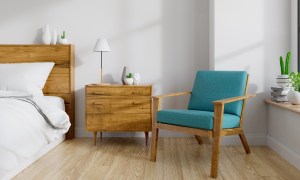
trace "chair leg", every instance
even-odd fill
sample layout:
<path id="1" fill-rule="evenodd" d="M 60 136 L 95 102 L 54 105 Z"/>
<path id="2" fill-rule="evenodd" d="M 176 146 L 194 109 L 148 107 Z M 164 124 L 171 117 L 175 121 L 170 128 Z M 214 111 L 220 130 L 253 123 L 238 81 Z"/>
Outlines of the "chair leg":
<path id="1" fill-rule="evenodd" d="M 146 147 L 148 144 L 148 138 L 149 132 L 145 132 L 145 141 Z"/>
<path id="2" fill-rule="evenodd" d="M 152 131 L 152 138 L 151 151 L 151 155 L 150 160 L 154 162 L 156 161 L 157 150 L 158 134 L 158 128 L 153 128 Z"/>
<path id="3" fill-rule="evenodd" d="M 245 136 L 243 130 L 239 135 L 240 138 L 244 148 L 246 152 L 246 154 L 249 154 L 251 152 L 250 149 L 249 145 L 248 144 Z"/>
<path id="4" fill-rule="evenodd" d="M 211 168 L 211 176 L 212 178 L 216 178 L 218 174 L 219 157 L 220 153 L 221 136 L 215 136 L 214 138 L 213 136 L 212 151 Z"/>
<path id="5" fill-rule="evenodd" d="M 201 137 L 197 135 L 195 135 L 196 140 L 198 141 L 199 145 L 203 144 L 203 141 Z"/>

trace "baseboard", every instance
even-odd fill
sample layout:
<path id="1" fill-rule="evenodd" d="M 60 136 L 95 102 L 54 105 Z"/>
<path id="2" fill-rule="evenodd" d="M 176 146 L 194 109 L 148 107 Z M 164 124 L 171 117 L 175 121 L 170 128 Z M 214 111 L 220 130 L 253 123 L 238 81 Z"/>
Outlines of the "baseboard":
<path id="1" fill-rule="evenodd" d="M 264 134 L 245 134 L 246 137 L 249 145 L 266 145 L 267 143 L 267 136 Z M 107 133 L 103 133 L 103 137 L 144 137 L 144 133 L 142 132 L 105 132 Z M 222 145 L 241 145 L 241 141 L 237 135 L 233 136 L 222 137 Z M 160 130 L 159 136 L 162 137 L 191 137 L 190 135 L 179 133 L 172 132 L 170 131 Z M 85 128 L 75 128 L 75 136 L 78 137 L 93 137 L 93 133 L 89 132 L 86 131 Z M 98 135 L 99 137 L 99 132 Z M 151 132 L 150 135 L 151 137 Z"/>
<path id="2" fill-rule="evenodd" d="M 300 155 L 295 152 L 280 142 L 274 138 L 270 136 L 267 136 L 267 146 L 271 148 L 271 149 L 277 153 L 285 159 L 299 170 L 300 170 Z"/>

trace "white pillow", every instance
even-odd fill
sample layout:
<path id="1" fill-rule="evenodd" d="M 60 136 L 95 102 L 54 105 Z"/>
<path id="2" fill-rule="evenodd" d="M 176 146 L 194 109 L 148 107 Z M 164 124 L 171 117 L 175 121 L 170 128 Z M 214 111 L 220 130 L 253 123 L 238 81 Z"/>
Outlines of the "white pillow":
<path id="1" fill-rule="evenodd" d="M 12 63 L 0 64 L 0 90 L 5 90 L 16 91 L 27 92 L 35 96 L 43 96 L 43 94 L 42 90 L 55 63 L 51 62 L 41 62 L 39 63 Z"/>

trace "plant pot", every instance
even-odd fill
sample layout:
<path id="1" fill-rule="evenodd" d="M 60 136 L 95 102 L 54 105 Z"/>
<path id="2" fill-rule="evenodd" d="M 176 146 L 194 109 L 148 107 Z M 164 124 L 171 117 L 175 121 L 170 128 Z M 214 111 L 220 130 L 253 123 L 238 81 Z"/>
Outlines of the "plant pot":
<path id="1" fill-rule="evenodd" d="M 299 105 L 300 103 L 300 92 L 292 90 L 290 90 L 287 96 L 288 100 L 293 104 Z"/>
<path id="2" fill-rule="evenodd" d="M 128 85 L 133 85 L 134 80 L 132 79 L 134 78 L 125 78 L 125 84 Z"/>
<path id="3" fill-rule="evenodd" d="M 276 81 L 278 85 L 279 86 L 284 89 L 286 89 L 290 87 L 291 81 L 289 78 L 289 75 L 278 75 L 276 79 Z"/>
<path id="4" fill-rule="evenodd" d="M 68 40 L 66 39 L 64 39 L 60 38 L 59 43 L 65 45 L 69 44 Z"/>

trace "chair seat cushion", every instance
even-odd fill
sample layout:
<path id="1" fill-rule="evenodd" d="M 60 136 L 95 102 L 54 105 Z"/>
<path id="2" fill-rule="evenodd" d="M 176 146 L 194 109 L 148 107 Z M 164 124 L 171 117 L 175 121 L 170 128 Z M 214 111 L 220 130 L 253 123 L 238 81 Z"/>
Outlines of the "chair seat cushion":
<path id="1" fill-rule="evenodd" d="M 175 125 L 194 128 L 200 129 L 211 130 L 213 129 L 213 126 L 214 112 L 207 111 L 191 110 L 162 110 L 157 113 L 157 121 L 160 123 Z M 229 114 L 224 114 L 222 128 L 225 129 L 231 128 L 235 128 L 239 127 L 240 119 L 240 117 L 235 115 Z"/>

